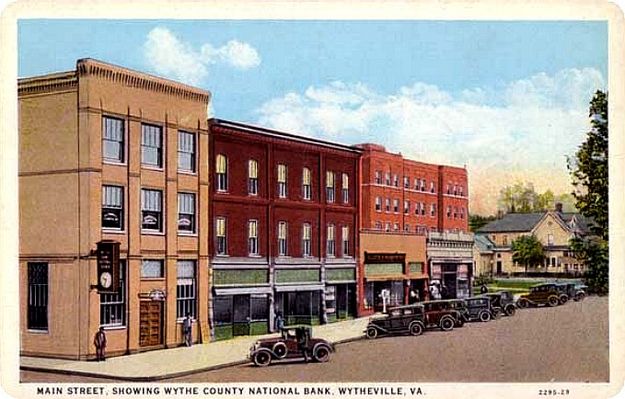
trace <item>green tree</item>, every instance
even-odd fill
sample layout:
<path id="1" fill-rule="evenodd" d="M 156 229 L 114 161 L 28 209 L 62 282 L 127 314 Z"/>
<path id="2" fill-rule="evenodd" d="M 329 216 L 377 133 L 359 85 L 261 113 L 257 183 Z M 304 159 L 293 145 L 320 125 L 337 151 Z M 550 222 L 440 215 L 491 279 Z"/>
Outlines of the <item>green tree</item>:
<path id="1" fill-rule="evenodd" d="M 469 215 L 469 221 L 468 219 L 469 227 L 471 232 L 475 232 L 485 225 L 492 221 L 496 220 L 495 216 L 487 216 L 473 215 Z"/>
<path id="2" fill-rule="evenodd" d="M 574 199 L 568 194 L 562 194 L 556 195 L 549 189 L 542 193 L 537 193 L 532 182 L 517 182 L 513 185 L 504 187 L 500 191 L 498 199 L 499 207 L 507 212 L 518 213 L 545 212 L 544 211 L 555 209 L 555 203 L 563 203 L 564 207 L 567 211 L 574 211 Z"/>
<path id="3" fill-rule="evenodd" d="M 528 267 L 541 264 L 544 258 L 544 251 L 541 242 L 533 235 L 524 235 L 511 242 L 511 248 L 513 252 L 513 261 L 521 264 L 525 266 L 525 273 L 527 274 Z"/>
<path id="4" fill-rule="evenodd" d="M 573 157 L 568 159 L 568 166 L 575 190 L 572 194 L 575 198 L 577 207 L 582 215 L 592 220 L 590 227 L 590 235 L 586 237 L 576 237 L 571 240 L 571 247 L 575 252 L 577 257 L 585 262 L 586 266 L 585 280 L 591 291 L 600 294 L 608 293 L 609 289 L 608 277 L 609 273 L 608 188 L 608 95 L 601 91 L 597 91 L 590 102 L 589 113 L 591 128 L 586 136 L 586 140 L 582 143 Z"/>

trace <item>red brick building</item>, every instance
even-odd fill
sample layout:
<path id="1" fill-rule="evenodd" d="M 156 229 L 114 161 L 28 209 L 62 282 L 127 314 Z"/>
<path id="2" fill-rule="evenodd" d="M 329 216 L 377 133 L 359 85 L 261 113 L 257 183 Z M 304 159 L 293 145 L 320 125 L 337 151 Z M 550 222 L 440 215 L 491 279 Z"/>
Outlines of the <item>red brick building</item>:
<path id="1" fill-rule="evenodd" d="M 411 290 L 421 299 L 427 296 L 427 282 L 430 260 L 426 252 L 426 242 L 428 234 L 439 232 L 468 232 L 468 186 L 466 169 L 462 168 L 429 164 L 406 159 L 400 154 L 387 152 L 383 146 L 375 144 L 362 144 L 357 146 L 363 150 L 361 165 L 362 174 L 361 236 L 363 256 L 360 261 L 362 290 L 360 296 L 360 313 L 364 314 L 380 309 L 382 290 L 390 290 L 390 305 L 409 303 Z M 381 253 L 379 243 L 370 250 L 365 243 L 373 241 L 363 239 L 362 234 L 387 234 L 389 238 L 385 253 L 390 254 L 405 254 L 404 264 L 366 265 L 367 254 Z M 406 253 L 405 248 L 419 248 L 419 252 Z M 388 256 L 389 259 L 402 259 Z M 447 243 L 451 248 L 455 244 Z"/>
<path id="2" fill-rule="evenodd" d="M 276 312 L 281 312 L 287 323 L 321 323 L 356 315 L 356 259 L 358 255 L 358 221 L 359 185 L 358 164 L 361 151 L 356 148 L 293 135 L 263 128 L 213 118 L 210 123 L 209 159 L 211 171 L 210 218 L 210 251 L 212 275 L 212 299 L 210 307 L 216 340 L 236 335 L 259 334 L 272 330 Z"/>

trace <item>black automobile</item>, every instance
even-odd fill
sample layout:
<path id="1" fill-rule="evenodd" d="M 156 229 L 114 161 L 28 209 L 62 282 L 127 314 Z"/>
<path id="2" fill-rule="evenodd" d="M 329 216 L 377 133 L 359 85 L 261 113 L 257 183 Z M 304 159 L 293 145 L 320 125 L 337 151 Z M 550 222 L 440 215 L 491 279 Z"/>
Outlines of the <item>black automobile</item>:
<path id="1" fill-rule="evenodd" d="M 266 366 L 275 360 L 279 360 L 311 357 L 318 362 L 328 362 L 331 353 L 335 351 L 334 346 L 323 338 L 312 338 L 312 327 L 304 325 L 294 325 L 283 328 L 280 336 L 267 338 L 258 340 L 250 349 L 249 359 L 257 366 Z"/>
<path id="2" fill-rule="evenodd" d="M 466 306 L 466 313 L 464 313 L 465 319 L 467 321 L 476 321 L 487 322 L 491 320 L 499 317 L 499 309 L 492 306 L 490 297 L 486 296 L 480 296 L 476 297 L 472 297 L 465 299 Z"/>
<path id="3" fill-rule="evenodd" d="M 498 292 L 482 294 L 485 296 L 488 296 L 491 300 L 491 306 L 494 308 L 499 309 L 502 314 L 509 316 L 513 316 L 516 311 L 516 307 L 513 295 L 508 291 L 498 291 Z"/>
<path id="4" fill-rule="evenodd" d="M 547 305 L 551 307 L 554 307 L 562 304 L 562 295 L 566 295 L 560 291 L 556 284 L 552 283 L 543 283 L 530 287 L 530 292 L 526 294 L 522 294 L 517 301 L 517 306 L 520 308 L 526 308 L 530 306 Z"/>
<path id="5" fill-rule="evenodd" d="M 421 335 L 425 329 L 424 306 L 419 304 L 408 305 L 390 308 L 386 315 L 374 317 L 370 319 L 365 332 L 367 338 L 374 339 L 381 335 L 398 334 L 410 334 L 414 336 Z"/>
<path id="6" fill-rule="evenodd" d="M 562 303 L 564 303 L 568 300 L 573 299 L 574 301 L 578 301 L 583 300 L 586 296 L 586 292 L 587 286 L 573 283 L 557 283 L 556 285 L 558 289 L 562 294 L 560 298 Z M 566 298 L 563 297 L 566 296 Z"/>

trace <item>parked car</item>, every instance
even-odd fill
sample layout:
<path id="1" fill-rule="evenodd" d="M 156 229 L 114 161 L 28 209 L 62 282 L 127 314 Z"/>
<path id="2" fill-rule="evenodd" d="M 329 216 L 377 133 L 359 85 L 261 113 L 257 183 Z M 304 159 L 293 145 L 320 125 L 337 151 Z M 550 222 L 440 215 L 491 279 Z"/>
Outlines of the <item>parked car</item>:
<path id="1" fill-rule="evenodd" d="M 500 308 L 493 308 L 490 297 L 486 296 L 478 296 L 476 297 L 472 297 L 465 299 L 467 306 L 467 310 L 464 316 L 466 321 L 476 321 L 487 322 L 498 317 L 501 310 Z"/>
<path id="2" fill-rule="evenodd" d="M 409 305 L 396 307 L 389 309 L 386 315 L 374 317 L 370 319 L 365 332 L 367 338 L 374 339 L 381 335 L 396 334 L 404 334 L 409 333 L 414 336 L 421 335 L 425 329 L 424 312 L 424 306 L 420 304 Z"/>
<path id="3" fill-rule="evenodd" d="M 310 357 L 318 362 L 328 362 L 331 353 L 335 351 L 334 346 L 323 338 L 312 338 L 312 327 L 304 325 L 295 325 L 282 328 L 281 336 L 267 338 L 258 340 L 250 349 L 249 359 L 257 366 L 266 366 L 275 360 L 280 360 Z M 304 351 L 306 351 L 306 357 Z"/>
<path id="4" fill-rule="evenodd" d="M 551 307 L 557 306 L 561 304 L 561 296 L 562 294 L 555 283 L 542 283 L 534 286 L 530 288 L 530 292 L 526 294 L 522 294 L 517 301 L 517 306 L 520 308 L 526 308 L 530 306 L 547 305 Z"/>
<path id="5" fill-rule="evenodd" d="M 455 307 L 458 305 L 457 300 L 454 299 L 450 300 L 438 300 L 422 302 L 424 309 L 424 319 L 426 327 L 437 327 L 444 331 L 449 331 L 464 320 L 460 310 Z"/>
<path id="6" fill-rule="evenodd" d="M 575 301 L 579 301 L 584 300 L 587 295 L 587 293 L 588 285 L 578 284 L 573 288 L 575 289 L 573 299 Z"/>
<path id="7" fill-rule="evenodd" d="M 504 314 L 508 316 L 513 316 L 516 311 L 516 306 L 514 302 L 514 298 L 511 292 L 507 291 L 498 291 L 498 292 L 482 294 L 491 298 L 491 306 L 494 308 L 498 308 Z"/>

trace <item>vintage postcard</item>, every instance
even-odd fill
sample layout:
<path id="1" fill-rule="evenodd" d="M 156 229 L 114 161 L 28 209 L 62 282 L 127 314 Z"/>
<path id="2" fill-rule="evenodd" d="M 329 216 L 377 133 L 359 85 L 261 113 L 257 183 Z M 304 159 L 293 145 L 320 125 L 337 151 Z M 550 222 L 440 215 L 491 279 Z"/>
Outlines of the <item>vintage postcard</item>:
<path id="1" fill-rule="evenodd" d="M 609 2 L 390 2 L 172 2 L 150 3 L 17 1 L 2 9 L 2 147 L 1 233 L 2 237 L 2 390 L 14 397 L 342 397 L 613 397 L 624 385 L 623 267 L 624 176 L 624 21 L 622 8 Z"/>

